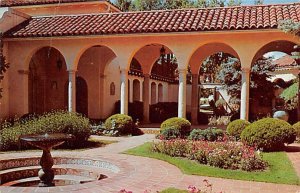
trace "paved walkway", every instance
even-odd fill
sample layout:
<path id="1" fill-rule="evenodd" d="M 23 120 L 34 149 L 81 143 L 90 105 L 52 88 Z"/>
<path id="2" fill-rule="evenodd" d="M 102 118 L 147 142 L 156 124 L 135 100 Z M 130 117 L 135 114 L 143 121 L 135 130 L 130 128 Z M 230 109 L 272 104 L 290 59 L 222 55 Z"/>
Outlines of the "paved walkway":
<path id="1" fill-rule="evenodd" d="M 94 182 L 69 186 L 45 188 L 28 188 L 6 187 L 0 187 L 0 193 L 13 192 L 52 192 L 101 193 L 107 193 L 111 192 L 116 193 L 122 189 L 130 190 L 134 193 L 142 193 L 146 190 L 153 190 L 150 192 L 155 193 L 155 191 L 164 189 L 170 187 L 174 187 L 186 190 L 189 185 L 193 185 L 197 187 L 203 187 L 203 180 L 206 179 L 213 184 L 214 193 L 222 191 L 228 193 L 300 193 L 300 186 L 276 184 L 269 183 L 234 180 L 217 178 L 188 175 L 183 174 L 178 168 L 163 161 L 147 158 L 126 155 L 119 153 L 131 148 L 142 144 L 147 141 L 152 141 L 155 135 L 147 134 L 142 136 L 117 138 L 118 143 L 111 144 L 105 147 L 76 152 L 56 151 L 53 152 L 53 156 L 64 156 L 82 158 L 86 158 L 106 160 L 118 166 L 121 170 L 120 174 L 106 179 Z M 291 151 L 288 155 L 294 164 L 297 171 L 300 177 L 300 151 L 296 148 L 300 148 L 300 146 L 291 148 Z M 40 156 L 42 152 L 30 152 L 26 153 L 18 153 L 0 154 L 0 159 L 5 159 L 10 158 Z M 105 139 L 112 139 L 108 137 L 98 137 Z"/>

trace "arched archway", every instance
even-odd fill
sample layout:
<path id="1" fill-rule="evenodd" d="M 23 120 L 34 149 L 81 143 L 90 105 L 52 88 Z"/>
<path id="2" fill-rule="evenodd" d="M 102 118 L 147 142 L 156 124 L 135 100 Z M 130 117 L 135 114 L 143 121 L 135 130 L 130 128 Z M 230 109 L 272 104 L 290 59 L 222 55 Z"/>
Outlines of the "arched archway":
<path id="1" fill-rule="evenodd" d="M 298 86 L 299 82 L 298 75 L 299 77 L 300 68 L 299 64 L 290 56 L 292 52 L 296 51 L 294 47 L 296 45 L 294 42 L 283 40 L 277 40 L 268 43 L 260 48 L 256 53 L 252 61 L 251 81 L 256 83 L 257 77 L 262 74 L 257 74 L 257 69 L 267 73 L 263 74 L 265 79 L 259 79 L 260 82 L 265 81 L 260 84 L 255 84 L 255 88 L 251 89 L 257 92 L 250 92 L 250 100 L 254 101 L 260 105 L 250 106 L 250 120 L 257 119 L 264 116 L 268 115 L 272 115 L 275 111 L 280 110 L 288 110 L 290 114 L 289 118 L 289 122 L 293 124 L 298 120 L 299 122 L 300 116 L 299 103 L 297 95 L 295 95 L 285 101 L 285 104 L 281 102 L 284 101 L 280 96 L 284 89 L 280 86 L 286 87 L 293 86 Z M 274 80 L 279 78 L 283 78 L 280 84 L 278 84 Z M 256 106 L 260 107 L 259 111 L 255 108 Z M 289 108 L 287 109 L 283 106 L 289 106 Z M 259 101 L 254 99 L 259 98 Z M 279 102 L 277 105 L 277 100 Z"/>
<path id="2" fill-rule="evenodd" d="M 211 42 L 206 44 L 205 44 L 198 47 L 191 56 L 189 63 L 192 75 L 192 83 L 191 96 L 191 120 L 193 124 L 207 124 L 209 120 L 204 120 L 201 118 L 201 114 L 199 114 L 200 110 L 200 105 L 204 105 L 209 106 L 209 104 L 205 104 L 201 102 L 200 98 L 203 93 L 201 93 L 200 89 L 204 89 L 203 85 L 199 85 L 200 82 L 207 82 L 207 83 L 211 82 L 215 82 L 216 78 L 210 75 L 219 69 L 218 68 L 224 59 L 223 55 L 227 57 L 229 55 L 235 58 L 239 59 L 238 55 L 234 48 L 229 45 L 225 43 L 219 42 Z M 204 69 L 203 64 L 207 64 L 208 57 L 212 64 L 208 66 L 213 68 L 211 69 Z M 210 87 L 214 88 L 216 85 L 213 83 Z M 216 66 L 215 62 L 219 63 Z M 211 59 L 215 58 L 215 60 L 211 60 Z"/>
<path id="3" fill-rule="evenodd" d="M 218 42 L 211 42 L 213 43 L 208 43 L 197 48 L 191 56 L 189 63 L 191 68 L 192 74 L 194 74 L 198 73 L 204 60 L 210 56 L 219 53 L 225 53 L 229 54 L 234 57 L 238 59 L 240 58 L 234 48 L 227 44 Z"/>
<path id="4" fill-rule="evenodd" d="M 30 61 L 29 67 L 28 86 L 28 97 L 29 113 L 34 113 L 39 114 L 53 110 L 60 109 L 66 109 L 64 98 L 64 83 L 67 81 L 68 77 L 66 65 L 65 60 L 61 53 L 56 49 L 52 47 L 45 47 L 38 50 L 32 57 Z"/>
<path id="5" fill-rule="evenodd" d="M 156 84 L 157 83 L 153 82 L 151 84 L 151 104 L 155 104 L 156 102 Z"/>
<path id="6" fill-rule="evenodd" d="M 143 82 L 142 86 L 143 100 L 142 98 L 143 106 L 143 110 L 144 122 L 149 122 L 150 120 L 153 122 L 161 122 L 162 116 L 158 115 L 160 113 L 153 113 L 158 109 L 151 105 L 156 104 L 160 99 L 160 102 L 173 102 L 172 105 L 173 108 L 161 109 L 157 111 L 160 112 L 173 111 L 169 113 L 164 113 L 164 115 L 176 115 L 178 112 L 176 108 L 176 102 L 179 100 L 178 93 L 179 88 L 178 83 L 178 73 L 176 73 L 177 65 L 177 61 L 171 49 L 165 45 L 152 43 L 144 46 L 135 52 L 132 62 L 129 74 L 133 76 L 141 82 Z M 165 98 L 165 101 L 163 101 L 163 89 L 158 90 L 158 85 L 159 83 L 163 84 L 165 88 L 164 88 L 168 93 Z M 152 114 L 156 114 L 160 119 L 159 120 L 155 118 L 150 119 L 150 110 Z M 164 106 L 160 106 L 159 108 L 164 108 L 171 103 Z M 159 98 L 158 92 L 161 92 L 161 98 Z"/>
<path id="7" fill-rule="evenodd" d="M 294 46 L 297 45 L 293 42 L 284 40 L 276 40 L 278 41 L 273 41 L 268 43 L 260 48 L 256 53 L 253 59 L 252 60 L 252 66 L 259 58 L 263 57 L 263 55 L 269 52 L 272 52 L 277 51 L 282 52 L 287 54 L 291 54 L 294 50 Z"/>
<path id="8" fill-rule="evenodd" d="M 158 102 L 163 102 L 163 86 L 160 82 L 158 85 Z"/>
<path id="9" fill-rule="evenodd" d="M 111 114 L 114 110 L 115 103 L 117 102 L 119 90 L 115 88 L 115 95 L 111 95 L 111 83 L 114 82 L 116 88 L 118 88 L 119 82 L 117 79 L 119 78 L 118 66 L 113 62 L 116 57 L 115 53 L 108 47 L 100 45 L 96 45 L 86 49 L 80 56 L 78 62 L 76 76 L 84 79 L 87 86 L 87 107 L 82 109 L 89 111 L 84 113 L 90 118 L 94 119 L 98 119 L 105 118 Z M 76 88 L 76 93 L 78 93 L 77 90 Z M 75 111 L 79 112 L 78 110 Z M 111 73 L 114 72 L 114 74 Z"/>
<path id="10" fill-rule="evenodd" d="M 133 82 L 133 89 L 132 87 L 133 93 L 133 101 L 140 101 L 140 81 L 136 79 L 134 79 Z"/>

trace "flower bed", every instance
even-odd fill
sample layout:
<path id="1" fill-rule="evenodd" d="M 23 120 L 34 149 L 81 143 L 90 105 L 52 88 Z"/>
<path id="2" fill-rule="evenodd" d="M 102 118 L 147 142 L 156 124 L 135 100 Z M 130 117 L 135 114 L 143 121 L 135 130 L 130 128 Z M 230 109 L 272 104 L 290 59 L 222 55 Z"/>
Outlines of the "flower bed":
<path id="1" fill-rule="evenodd" d="M 255 152 L 254 148 L 233 142 L 218 142 L 196 141 L 180 139 L 173 140 L 163 140 L 159 142 L 153 143 L 152 148 L 153 151 L 166 154 L 173 157 L 184 157 L 189 159 L 198 161 L 199 163 L 221 168 L 234 170 L 239 169 L 246 171 L 256 171 L 265 170 L 267 166 L 266 162 L 262 160 L 259 154 Z"/>

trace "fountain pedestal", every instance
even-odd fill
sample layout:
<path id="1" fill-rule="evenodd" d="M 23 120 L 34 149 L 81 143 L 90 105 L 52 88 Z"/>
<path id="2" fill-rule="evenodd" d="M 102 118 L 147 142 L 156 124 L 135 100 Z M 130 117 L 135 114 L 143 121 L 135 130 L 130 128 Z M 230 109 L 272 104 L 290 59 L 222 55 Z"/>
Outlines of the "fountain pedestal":
<path id="1" fill-rule="evenodd" d="M 20 137 L 20 139 L 28 143 L 33 146 L 43 150 L 43 153 L 41 158 L 40 161 L 41 168 L 38 173 L 38 176 L 40 179 L 39 187 L 45 187 L 54 186 L 53 180 L 54 178 L 54 172 L 52 168 L 53 164 L 54 164 L 53 159 L 51 153 L 51 149 L 62 144 L 67 140 L 69 140 L 73 139 L 73 135 L 69 134 L 63 134 L 60 133 L 56 134 L 34 135 L 25 135 Z"/>

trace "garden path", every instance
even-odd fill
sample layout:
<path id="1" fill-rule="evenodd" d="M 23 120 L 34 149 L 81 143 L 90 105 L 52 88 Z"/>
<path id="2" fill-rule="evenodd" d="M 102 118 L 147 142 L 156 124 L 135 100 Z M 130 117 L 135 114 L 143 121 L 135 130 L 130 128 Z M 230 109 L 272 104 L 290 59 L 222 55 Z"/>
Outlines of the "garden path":
<path id="1" fill-rule="evenodd" d="M 197 187 L 203 187 L 203 180 L 206 179 L 213 184 L 214 193 L 222 191 L 228 193 L 300 193 L 300 186 L 247 181 L 236 180 L 197 176 L 183 174 L 178 168 L 166 162 L 149 158 L 140 157 L 121 154 L 120 153 L 126 150 L 140 145 L 145 142 L 154 140 L 154 135 L 150 134 L 140 136 L 132 137 L 111 138 L 107 137 L 98 137 L 96 138 L 117 140 L 120 142 L 111 144 L 105 147 L 81 151 L 54 151 L 52 156 L 62 156 L 82 158 L 100 159 L 108 161 L 118 166 L 123 172 L 117 176 L 94 182 L 76 185 L 60 187 L 42 188 L 28 188 L 6 187 L 0 187 L 0 193 L 29 192 L 51 192 L 98 193 L 110 193 L 108 192 L 116 193 L 122 189 L 130 190 L 134 193 L 142 193 L 146 190 L 152 190 L 151 193 L 170 187 L 175 187 L 181 189 L 187 189 L 188 185 L 193 185 Z M 11 153 L 0 154 L 0 159 L 8 159 L 22 157 L 40 156 L 41 152 Z M 296 169 L 299 175 L 300 163 L 300 151 L 295 152 L 291 150 L 288 154 Z M 300 147 L 298 144 L 296 148 Z"/>

